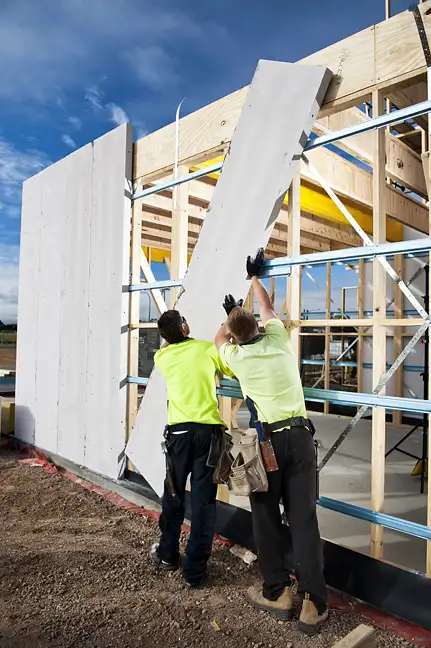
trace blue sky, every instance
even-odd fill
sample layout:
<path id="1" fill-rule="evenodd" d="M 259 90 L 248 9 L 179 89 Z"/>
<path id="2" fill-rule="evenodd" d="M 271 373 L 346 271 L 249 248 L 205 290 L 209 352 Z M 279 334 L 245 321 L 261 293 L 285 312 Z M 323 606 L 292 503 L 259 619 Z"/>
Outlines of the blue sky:
<path id="1" fill-rule="evenodd" d="M 135 139 L 173 121 L 178 103 L 184 96 L 183 115 L 249 83 L 259 58 L 294 61 L 337 41 L 384 18 L 384 0 L 363 0 L 359 3 L 342 0 L 309 0 L 299 3 L 286 0 L 220 0 L 216 3 L 192 0 L 39 0 L 1 0 L 0 8 L 0 320 L 11 321 L 16 316 L 21 186 L 24 179 L 127 120 L 134 124 Z M 392 13 L 407 9 L 411 0 L 392 0 Z"/>

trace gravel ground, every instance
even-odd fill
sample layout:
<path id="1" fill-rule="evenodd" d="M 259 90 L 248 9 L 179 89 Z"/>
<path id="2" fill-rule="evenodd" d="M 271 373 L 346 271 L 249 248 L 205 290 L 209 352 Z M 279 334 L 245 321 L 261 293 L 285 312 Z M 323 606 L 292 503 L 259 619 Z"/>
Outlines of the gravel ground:
<path id="1" fill-rule="evenodd" d="M 362 622 L 370 623 L 359 616 L 331 611 L 329 621 L 320 636 L 310 639 L 298 632 L 295 623 L 282 623 L 249 607 L 244 599 L 244 589 L 259 578 L 256 566 L 249 567 L 233 556 L 222 542 L 215 542 L 208 585 L 204 589 L 188 592 L 177 575 L 158 572 L 148 560 L 149 549 L 157 534 L 157 526 L 153 521 L 124 511 L 59 475 L 47 475 L 42 468 L 18 463 L 19 457 L 4 449 L 0 450 L 0 648 L 44 647 L 79 648 L 191 647 L 318 648 L 330 646 Z M 378 631 L 376 644 L 393 648 L 412 645 L 388 632 Z"/>

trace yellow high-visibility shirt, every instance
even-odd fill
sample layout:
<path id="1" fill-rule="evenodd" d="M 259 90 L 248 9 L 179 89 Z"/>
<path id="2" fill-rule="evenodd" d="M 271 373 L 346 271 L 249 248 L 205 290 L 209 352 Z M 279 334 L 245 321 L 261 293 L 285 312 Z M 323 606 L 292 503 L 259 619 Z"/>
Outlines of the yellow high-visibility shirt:
<path id="1" fill-rule="evenodd" d="M 220 347 L 219 352 L 223 364 L 227 366 L 239 380 L 244 398 L 248 396 L 255 404 L 261 422 L 273 423 L 292 417 L 306 417 L 306 411 L 302 386 L 298 366 L 298 362 L 292 350 L 289 334 L 280 320 L 272 319 L 265 324 L 265 334 L 250 343 L 242 345 L 226 343 Z"/>
<path id="2" fill-rule="evenodd" d="M 215 345 L 211 342 L 193 339 L 189 339 L 180 343 L 170 344 L 156 352 L 154 359 L 156 365 L 163 375 L 167 386 L 168 400 L 168 423 L 172 425 L 180 423 L 192 422 L 206 424 L 223 425 L 219 412 L 216 391 L 216 372 L 218 371 L 229 374 L 229 370 L 223 366 Z"/>

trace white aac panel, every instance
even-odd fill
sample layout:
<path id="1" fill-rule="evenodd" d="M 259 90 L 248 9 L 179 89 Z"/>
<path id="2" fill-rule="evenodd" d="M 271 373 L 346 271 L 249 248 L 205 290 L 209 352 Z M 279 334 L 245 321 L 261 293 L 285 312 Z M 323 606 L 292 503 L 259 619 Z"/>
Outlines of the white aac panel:
<path id="1" fill-rule="evenodd" d="M 184 279 L 183 292 L 178 301 L 178 308 L 190 323 L 192 336 L 210 340 L 224 317 L 222 302 L 225 294 L 231 292 L 237 297 L 244 297 L 248 287 L 245 268 L 246 256 L 267 243 L 284 197 L 299 163 L 299 157 L 305 144 L 330 80 L 330 73 L 322 68 L 260 60 L 242 111 L 188 270 Z M 145 393 L 131 438 L 126 451 L 132 462 L 159 494 L 163 489 L 164 463 L 160 448 L 161 434 L 167 421 L 166 396 L 162 378 L 154 371 Z"/>
<path id="2" fill-rule="evenodd" d="M 127 366 L 127 333 L 125 311 L 127 316 L 128 295 L 122 292 L 129 282 L 128 264 L 130 245 L 130 230 L 131 208 L 130 204 L 132 149 L 132 131 L 130 125 L 125 125 L 94 142 L 93 159 L 92 219 L 90 248 L 87 375 L 87 424 L 85 458 L 88 467 L 102 474 L 115 478 L 119 476 L 123 463 L 119 458 L 125 447 L 126 386 Z"/>
<path id="3" fill-rule="evenodd" d="M 22 223 L 21 262 L 19 293 L 16 430 L 18 436 L 42 449 L 59 455 L 110 477 L 117 477 L 123 464 L 119 459 L 125 445 L 125 431 L 127 356 L 127 323 L 128 293 L 122 291 L 128 281 L 132 147 L 131 125 L 123 125 L 48 168 L 24 183 Z"/>

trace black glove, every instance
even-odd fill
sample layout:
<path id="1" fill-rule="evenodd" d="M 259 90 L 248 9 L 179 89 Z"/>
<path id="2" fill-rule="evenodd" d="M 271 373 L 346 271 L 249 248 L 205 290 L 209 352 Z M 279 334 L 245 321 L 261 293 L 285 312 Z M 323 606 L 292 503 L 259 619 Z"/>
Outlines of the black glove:
<path id="1" fill-rule="evenodd" d="M 262 273 L 265 259 L 264 256 L 264 248 L 259 248 L 257 252 L 255 257 L 248 256 L 246 264 L 247 273 L 249 277 L 258 276 Z"/>
<path id="2" fill-rule="evenodd" d="M 238 307 L 242 307 L 244 302 L 242 298 L 237 301 L 235 299 L 231 294 L 225 296 L 225 301 L 224 299 L 223 307 L 226 312 L 228 316 L 234 308 Z"/>

